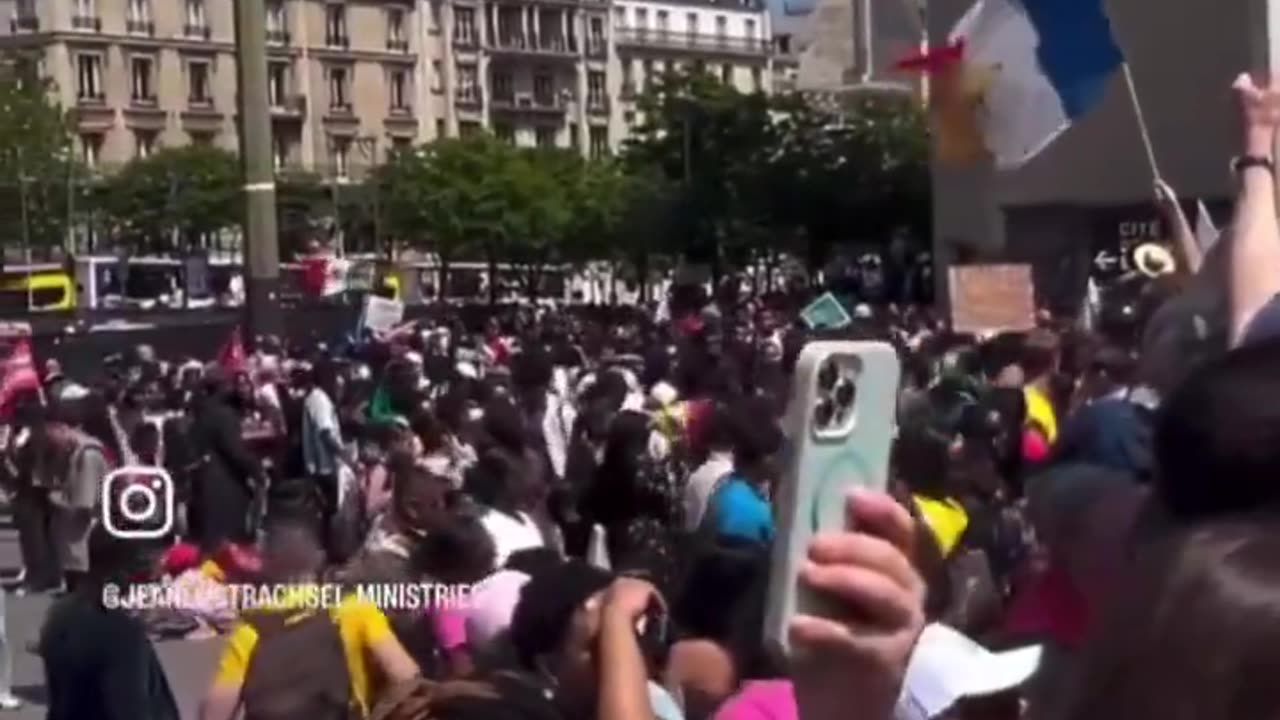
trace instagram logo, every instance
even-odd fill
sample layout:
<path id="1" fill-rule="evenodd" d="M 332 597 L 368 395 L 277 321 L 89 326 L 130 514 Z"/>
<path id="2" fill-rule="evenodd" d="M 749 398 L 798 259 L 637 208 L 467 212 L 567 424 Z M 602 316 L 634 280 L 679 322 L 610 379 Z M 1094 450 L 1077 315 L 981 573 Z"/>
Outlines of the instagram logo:
<path id="1" fill-rule="evenodd" d="M 114 470 L 107 475 L 103 483 L 102 517 L 106 530 L 115 537 L 125 539 L 154 539 L 163 537 L 171 531 L 174 521 L 174 486 L 171 477 L 163 468 L 143 466 L 128 466 Z"/>

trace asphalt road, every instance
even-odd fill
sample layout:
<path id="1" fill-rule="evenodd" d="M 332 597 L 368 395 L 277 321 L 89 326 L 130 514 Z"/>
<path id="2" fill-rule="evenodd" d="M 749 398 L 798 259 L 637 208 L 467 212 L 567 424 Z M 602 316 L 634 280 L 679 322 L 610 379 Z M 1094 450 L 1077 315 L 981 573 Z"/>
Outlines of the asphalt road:
<path id="1" fill-rule="evenodd" d="M 30 649 L 36 640 L 51 598 L 45 596 L 17 597 L 10 595 L 6 600 L 8 637 L 14 654 L 14 692 L 25 701 L 25 707 L 13 712 L 0 711 L 0 720 L 36 720 L 46 717 L 44 677 L 42 662 Z M 219 639 L 200 641 L 170 641 L 156 644 L 170 683 L 178 700 L 183 718 L 195 718 L 198 703 L 211 677 L 221 643 Z M 20 565 L 17 534 L 9 521 L 6 510 L 0 518 L 0 568 L 14 573 Z"/>

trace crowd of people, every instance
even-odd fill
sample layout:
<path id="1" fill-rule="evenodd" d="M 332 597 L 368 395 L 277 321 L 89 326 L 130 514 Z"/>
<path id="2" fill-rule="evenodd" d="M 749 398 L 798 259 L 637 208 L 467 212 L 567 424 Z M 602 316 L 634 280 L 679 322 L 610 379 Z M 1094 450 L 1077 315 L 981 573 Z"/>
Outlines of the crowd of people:
<path id="1" fill-rule="evenodd" d="M 1176 202 L 1163 202 L 1180 270 L 1149 286 L 1141 308 L 1113 326 L 1042 317 L 1036 330 L 983 337 L 956 334 L 926 308 L 862 308 L 846 328 L 807 329 L 783 301 L 714 302 L 694 290 L 674 294 L 667 309 L 606 326 L 547 308 L 497 317 L 477 333 L 457 323 L 411 324 L 326 347 L 293 347 L 274 338 L 256 338 L 254 353 L 228 352 L 216 363 L 168 361 L 140 347 L 95 378 L 70 379 L 47 367 L 41 388 L 7 407 L 3 475 L 21 542 L 24 571 L 15 592 L 59 594 L 40 635 L 51 720 L 179 718 L 179 707 L 152 644 L 154 638 L 225 636 L 219 663 L 198 711 L 202 720 L 386 719 L 837 720 L 1181 718 L 1211 720 L 1277 717 L 1280 699 L 1269 674 L 1280 662 L 1267 625 L 1280 608 L 1275 474 L 1280 465 L 1280 247 L 1273 152 L 1280 120 L 1280 93 L 1243 76 L 1236 86 L 1244 140 L 1235 222 L 1204 259 Z M 832 617 L 793 617 L 789 656 L 763 641 L 764 613 L 794 362 L 808 340 L 831 337 L 892 342 L 904 366 L 888 490 L 848 496 L 848 529 L 814 537 L 799 581 L 833 598 Z M 323 609 L 290 602 L 248 612 L 217 604 L 149 612 L 103 605 L 103 587 L 162 581 L 215 590 L 238 582 L 467 585 L 467 602 L 413 609 L 381 607 L 354 593 Z M 175 482 L 173 530 L 149 540 L 115 538 L 99 521 L 103 505 L 129 502 L 118 486 L 103 487 L 112 467 L 163 466 Z M 156 520 L 154 506 L 127 516 L 141 528 Z"/>

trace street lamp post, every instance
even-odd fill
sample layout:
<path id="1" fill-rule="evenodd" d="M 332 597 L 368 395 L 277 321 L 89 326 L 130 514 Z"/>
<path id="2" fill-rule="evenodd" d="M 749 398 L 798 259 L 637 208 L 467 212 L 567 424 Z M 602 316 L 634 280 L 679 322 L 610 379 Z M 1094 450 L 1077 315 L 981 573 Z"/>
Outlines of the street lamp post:
<path id="1" fill-rule="evenodd" d="M 241 153 L 243 161 L 246 202 L 245 242 L 246 314 L 249 342 L 255 343 L 258 336 L 279 333 L 283 328 L 279 297 L 279 253 L 276 211 L 276 192 L 272 135 L 268 96 L 266 37 L 266 12 L 263 0 L 238 0 L 234 3 L 239 85 Z"/>

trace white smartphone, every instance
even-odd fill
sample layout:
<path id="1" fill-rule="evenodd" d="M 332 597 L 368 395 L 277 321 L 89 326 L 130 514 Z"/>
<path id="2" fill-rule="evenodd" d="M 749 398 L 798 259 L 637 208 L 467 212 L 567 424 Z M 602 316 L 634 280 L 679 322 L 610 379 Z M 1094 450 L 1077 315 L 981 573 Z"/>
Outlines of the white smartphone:
<path id="1" fill-rule="evenodd" d="M 884 342 L 832 341 L 811 343 L 804 347 L 797 364 L 785 425 L 789 445 L 782 479 L 775 495 L 774 505 L 778 528 L 772 551 L 764 635 L 766 642 L 788 654 L 787 623 L 797 613 L 828 617 L 839 613 L 830 600 L 800 584 L 797 577 L 811 538 L 819 532 L 846 528 L 846 497 L 853 487 L 886 491 L 901 369 L 897 351 Z"/>

